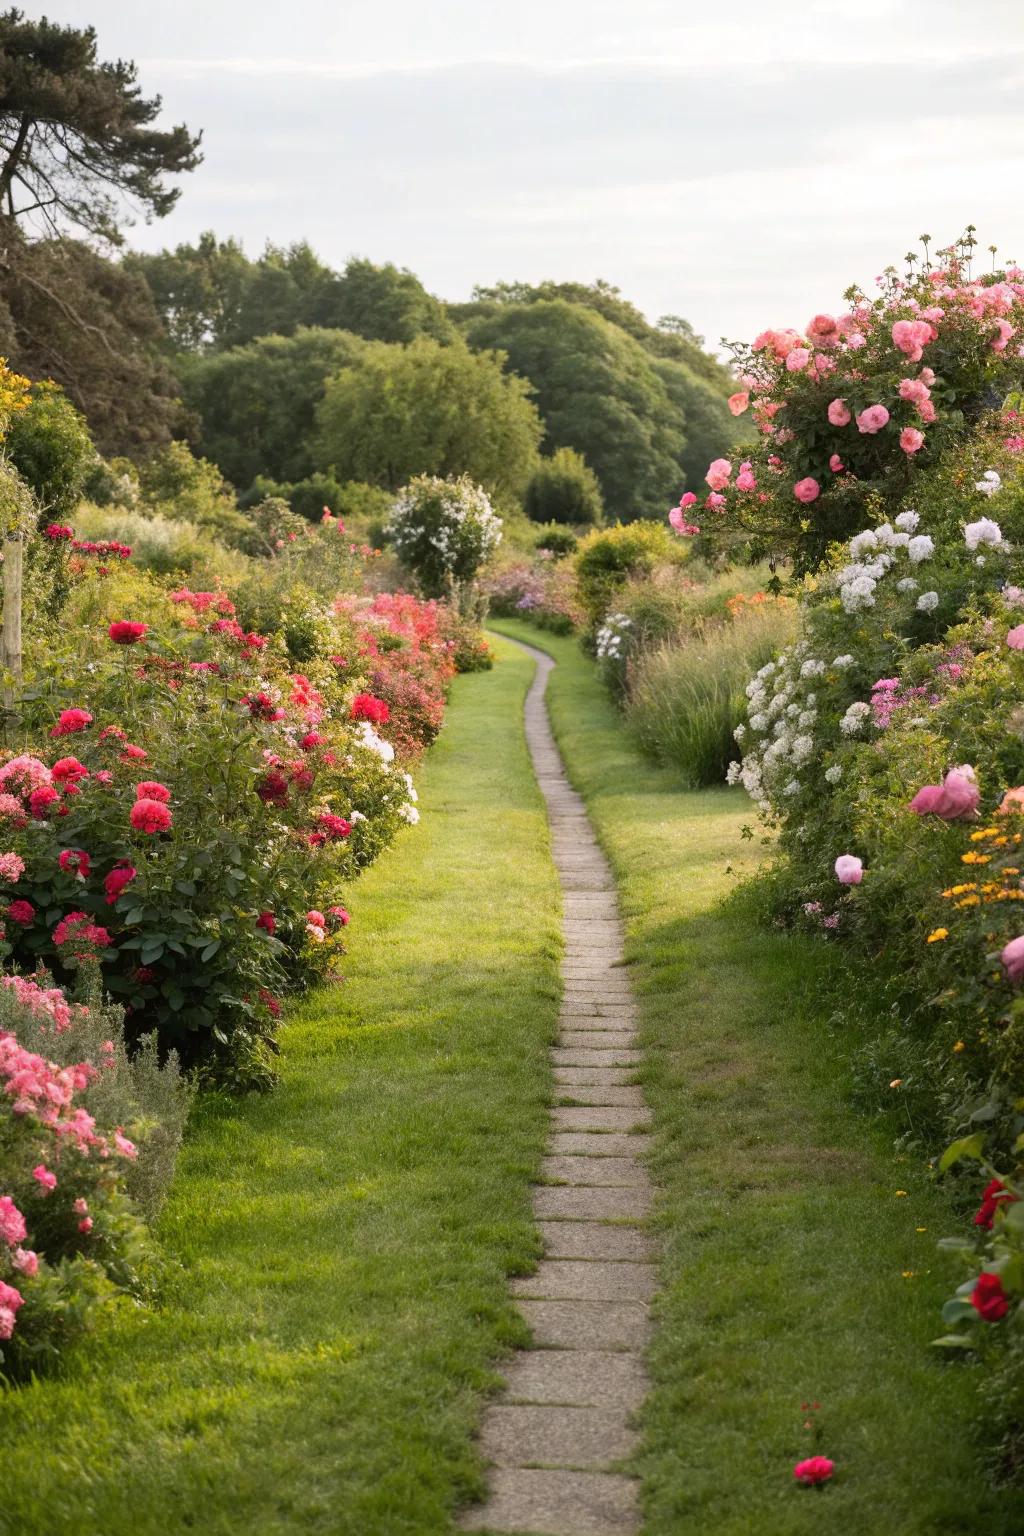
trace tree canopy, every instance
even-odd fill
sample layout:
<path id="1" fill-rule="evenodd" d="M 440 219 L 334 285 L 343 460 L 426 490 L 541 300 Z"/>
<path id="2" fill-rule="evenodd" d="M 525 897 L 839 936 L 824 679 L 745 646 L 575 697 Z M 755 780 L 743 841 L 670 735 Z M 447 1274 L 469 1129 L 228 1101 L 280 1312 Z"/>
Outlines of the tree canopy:
<path id="1" fill-rule="evenodd" d="M 200 137 L 181 125 L 162 131 L 152 126 L 162 106 L 160 97 L 144 98 L 137 82 L 137 67 L 129 61 L 99 62 L 95 29 L 63 26 L 43 18 L 36 22 L 13 8 L 0 13 L 0 208 L 6 218 L 27 220 L 53 236 L 71 229 L 113 243 L 121 242 L 120 224 L 138 210 L 147 218 L 166 216 L 180 194 L 167 178 L 196 168 Z"/>
<path id="2" fill-rule="evenodd" d="M 529 384 L 503 371 L 501 356 L 485 351 L 472 352 L 461 340 L 445 345 L 423 335 L 404 346 L 379 342 L 368 343 L 353 364 L 329 379 L 316 414 L 318 427 L 314 448 L 318 466 L 342 480 L 357 480 L 395 490 L 416 475 L 446 476 L 466 474 L 497 497 L 519 498 L 535 465 L 543 426 L 531 400 Z"/>

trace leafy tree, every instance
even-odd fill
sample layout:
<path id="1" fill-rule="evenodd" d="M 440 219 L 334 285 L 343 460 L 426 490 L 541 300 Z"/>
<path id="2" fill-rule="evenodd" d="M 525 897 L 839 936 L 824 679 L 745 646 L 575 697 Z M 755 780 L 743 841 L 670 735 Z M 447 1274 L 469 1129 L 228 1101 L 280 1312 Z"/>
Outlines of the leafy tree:
<path id="1" fill-rule="evenodd" d="M 492 313 L 469 323 L 468 338 L 473 347 L 502 349 L 508 356 L 508 367 L 533 385 L 546 430 L 546 444 L 552 448 L 570 447 L 583 454 L 598 478 L 606 505 L 614 516 L 626 519 L 644 515 L 662 515 L 677 488 L 684 437 L 682 425 L 651 359 L 640 343 L 591 309 L 559 299 L 496 306 Z"/>
<path id="2" fill-rule="evenodd" d="M 541 461 L 528 483 L 524 503 L 525 514 L 535 522 L 577 525 L 600 523 L 603 511 L 603 503 L 597 478 L 581 456 L 571 448 L 560 448 L 550 457 Z"/>
<path id="3" fill-rule="evenodd" d="M 61 385 L 71 402 L 84 414 L 97 447 L 103 454 L 140 456 L 167 443 L 182 423 L 178 383 L 160 352 L 161 326 L 147 286 L 121 264 L 107 259 L 87 244 L 66 238 L 28 242 L 8 220 L 0 245 L 0 354 L 16 359 L 20 370 L 37 380 L 52 379 Z"/>
<path id="4" fill-rule="evenodd" d="M 699 488 L 710 463 L 717 457 L 725 455 L 745 438 L 751 437 L 749 425 L 730 414 L 726 398 L 718 387 L 706 378 L 694 373 L 686 363 L 666 357 L 652 360 L 654 370 L 664 387 L 684 432 L 684 443 L 677 457 L 681 472 L 678 482 L 679 489 Z"/>
<path id="5" fill-rule="evenodd" d="M 19 473 L 36 494 L 45 521 L 64 521 L 72 516 L 81 497 L 86 476 L 97 456 L 84 420 L 60 388 L 51 381 L 35 384 L 27 407 L 13 416 L 6 436 L 5 453 Z"/>
<path id="6" fill-rule="evenodd" d="M 352 258 L 326 299 L 329 316 L 323 323 L 349 330 L 368 339 L 392 342 L 408 342 L 421 334 L 441 341 L 451 340 L 456 333 L 443 304 L 427 291 L 412 271 L 389 264 L 377 266 L 365 259 Z"/>
<path id="7" fill-rule="evenodd" d="M 291 337 L 268 335 L 243 347 L 186 359 L 182 371 L 182 388 L 186 403 L 196 414 L 200 423 L 196 445 L 239 488 L 248 487 L 259 474 L 284 484 L 304 479 L 316 469 L 311 448 L 315 415 L 327 377 L 354 363 L 367 344 L 346 332 L 302 327 Z"/>
<path id="8" fill-rule="evenodd" d="M 210 231 L 203 233 L 195 245 L 179 244 L 175 249 L 153 254 L 130 252 L 124 256 L 124 267 L 146 281 L 169 340 L 175 349 L 197 351 L 209 345 L 223 346 L 227 336 L 237 336 L 240 315 L 253 266 L 236 240 L 219 241 Z"/>
<path id="9" fill-rule="evenodd" d="M 200 138 L 182 125 L 163 131 L 151 126 L 162 108 L 160 97 L 145 98 L 137 84 L 137 68 L 132 62 L 99 63 L 94 29 L 63 26 L 47 20 L 26 20 L 23 12 L 12 8 L 0 14 L 0 209 L 8 219 L 28 219 L 53 234 L 73 228 L 115 244 L 122 240 L 118 226 L 127 209 L 138 208 L 148 217 L 164 217 L 180 195 L 165 179 L 196 168 Z"/>
<path id="10" fill-rule="evenodd" d="M 489 352 L 473 352 L 461 341 L 445 346 L 423 335 L 404 347 L 381 342 L 365 343 L 356 363 L 329 379 L 317 415 L 318 430 L 313 448 L 318 465 L 342 480 L 360 480 L 394 490 L 417 475 L 450 476 L 468 475 L 498 497 L 519 498 L 535 465 L 542 425 L 529 396 L 529 385 L 503 371 L 501 357 Z"/>
<path id="11" fill-rule="evenodd" d="M 216 466 L 201 458 L 196 458 L 184 442 L 173 442 L 145 462 L 139 473 L 140 502 L 152 511 L 171 520 L 184 520 L 210 529 L 233 542 L 245 539 L 252 531 L 250 520 L 238 511 L 235 498 Z"/>

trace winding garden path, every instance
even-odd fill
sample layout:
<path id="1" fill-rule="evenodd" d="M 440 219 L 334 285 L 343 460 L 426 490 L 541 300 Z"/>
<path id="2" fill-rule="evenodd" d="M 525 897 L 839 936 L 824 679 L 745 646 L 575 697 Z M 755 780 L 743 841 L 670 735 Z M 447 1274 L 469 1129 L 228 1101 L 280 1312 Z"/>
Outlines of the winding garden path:
<path id="1" fill-rule="evenodd" d="M 582 799 L 570 786 L 546 716 L 545 689 L 554 661 L 533 647 L 526 647 L 538 665 L 525 708 L 527 740 L 548 811 L 563 897 L 565 949 L 559 1038 L 551 1053 L 556 1093 L 547 1152 L 533 1201 L 545 1255 L 535 1274 L 512 1284 L 534 1342 L 506 1370 L 506 1392 L 485 1414 L 481 1447 L 492 1464 L 488 1502 L 462 1519 L 465 1531 L 541 1533 L 545 1536 L 631 1536 L 640 1527 L 635 1482 L 614 1468 L 636 1448 L 631 1419 L 647 1392 L 643 1353 L 648 1335 L 648 1307 L 655 1288 L 652 1241 L 641 1228 L 652 1198 L 643 1158 L 651 1138 L 644 1132 L 650 1113 L 633 1078 L 638 1061 L 635 1005 L 628 975 L 622 967 L 622 933 L 611 871 L 594 835 Z"/>

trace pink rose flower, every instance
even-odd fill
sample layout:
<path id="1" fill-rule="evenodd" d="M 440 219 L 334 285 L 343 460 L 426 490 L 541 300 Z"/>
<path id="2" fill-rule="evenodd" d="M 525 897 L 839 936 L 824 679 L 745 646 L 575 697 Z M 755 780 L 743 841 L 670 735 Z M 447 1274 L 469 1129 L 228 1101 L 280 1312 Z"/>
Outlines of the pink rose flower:
<path id="1" fill-rule="evenodd" d="M 829 462 L 829 467 L 832 472 L 837 474 L 843 472 L 844 468 L 843 462 L 838 454 L 831 454 Z"/>
<path id="2" fill-rule="evenodd" d="M 735 482 L 737 490 L 744 491 L 750 491 L 756 489 L 757 481 L 749 464 L 744 464 L 741 468 Z"/>
<path id="3" fill-rule="evenodd" d="M 930 392 L 928 386 L 920 379 L 905 378 L 900 381 L 899 394 L 901 399 L 919 404 L 930 399 Z"/>
<path id="4" fill-rule="evenodd" d="M 1018 650 L 1024 650 L 1024 625 L 1019 625 L 1009 630 L 1006 639 L 1007 644 L 1011 649 Z"/>
<path id="5" fill-rule="evenodd" d="M 33 1251 L 18 1247 L 12 1255 L 12 1264 L 15 1270 L 29 1277 L 34 1277 L 38 1273 L 39 1262 L 38 1255 Z"/>
<path id="6" fill-rule="evenodd" d="M 923 347 L 933 340 L 935 333 L 931 324 L 926 321 L 901 320 L 894 323 L 891 332 L 893 342 L 896 347 L 913 361 L 919 361 L 922 355 Z"/>
<path id="7" fill-rule="evenodd" d="M 741 391 L 735 393 L 728 398 L 728 405 L 731 413 L 735 416 L 742 414 L 748 409 L 749 403 L 749 392 L 745 391 Z"/>
<path id="8" fill-rule="evenodd" d="M 709 466 L 705 479 L 711 490 L 717 492 L 723 490 L 729 483 L 732 473 L 732 466 L 730 462 L 722 457 L 713 461 Z"/>
<path id="9" fill-rule="evenodd" d="M 850 855 L 841 855 L 836 859 L 834 867 L 836 877 L 842 885 L 857 885 L 861 883 L 863 878 L 863 863 L 858 857 Z"/>
<path id="10" fill-rule="evenodd" d="M 922 422 L 926 424 L 930 424 L 934 422 L 936 418 L 936 410 L 933 402 L 929 399 L 919 403 L 918 408 L 918 413 Z"/>
<path id="11" fill-rule="evenodd" d="M 793 1473 L 794 1479 L 803 1486 L 812 1487 L 824 1483 L 832 1478 L 834 1470 L 834 1462 L 827 1457 L 815 1456 L 801 1461 L 794 1466 Z"/>
<path id="12" fill-rule="evenodd" d="M 1012 940 L 1005 945 L 1001 953 L 1001 960 L 1008 979 L 1012 985 L 1018 985 L 1024 976 L 1024 934 Z"/>
<path id="13" fill-rule="evenodd" d="M 47 1169 L 44 1164 L 39 1164 L 33 1170 L 33 1176 L 40 1185 L 44 1194 L 51 1192 L 57 1185 L 57 1176 Z"/>
<path id="14" fill-rule="evenodd" d="M 23 1241 L 27 1234 L 25 1221 L 22 1214 L 9 1196 L 1 1196 L 0 1201 L 0 1240 L 12 1248 Z"/>
<path id="15" fill-rule="evenodd" d="M 852 414 L 844 399 L 837 398 L 832 400 L 828 407 L 827 414 L 829 422 L 834 426 L 845 426 L 852 420 Z"/>
<path id="16" fill-rule="evenodd" d="M 924 446 L 924 433 L 912 427 L 904 427 L 900 433 L 899 442 L 900 448 L 909 455 L 917 453 Z"/>
<path id="17" fill-rule="evenodd" d="M 908 808 L 918 815 L 934 814 L 947 821 L 967 819 L 975 815 L 980 799 L 978 788 L 972 776 L 973 770 L 958 768 L 947 773 L 942 785 L 927 785 L 917 792 Z"/>
<path id="18" fill-rule="evenodd" d="M 869 435 L 875 434 L 884 428 L 890 420 L 890 412 L 879 403 L 866 408 L 856 416 L 856 422 L 858 429 L 862 434 Z"/>
<path id="19" fill-rule="evenodd" d="M 812 502 L 817 498 L 820 492 L 819 483 L 812 477 L 806 477 L 795 484 L 793 488 L 794 495 L 799 502 L 806 504 Z"/>
<path id="20" fill-rule="evenodd" d="M 786 367 L 788 371 L 799 371 L 805 368 L 811 359 L 811 353 L 807 348 L 797 347 L 788 352 L 786 359 Z"/>

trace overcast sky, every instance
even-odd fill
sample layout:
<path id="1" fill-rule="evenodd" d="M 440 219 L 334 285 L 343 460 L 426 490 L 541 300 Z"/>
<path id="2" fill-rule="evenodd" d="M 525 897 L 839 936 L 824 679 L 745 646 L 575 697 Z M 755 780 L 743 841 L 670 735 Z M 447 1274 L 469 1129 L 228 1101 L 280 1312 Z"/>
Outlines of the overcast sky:
<path id="1" fill-rule="evenodd" d="M 145 92 L 163 95 L 166 119 L 204 129 L 205 164 L 185 180 L 179 206 L 166 220 L 131 231 L 131 243 L 150 249 L 191 239 L 206 228 L 241 238 L 250 252 L 305 237 L 333 265 L 357 254 L 410 267 L 442 298 L 467 298 L 473 285 L 503 279 L 609 279 L 651 316 L 682 313 L 709 339 L 747 337 L 767 324 L 804 324 L 815 310 L 835 308 L 850 281 L 868 282 L 926 231 L 945 244 L 972 221 L 983 244 L 1024 259 L 1024 0 L 558 0 L 176 0 L 150 5 L 141 0 L 24 0 L 27 13 L 97 27 L 101 56 L 135 58 Z"/>

